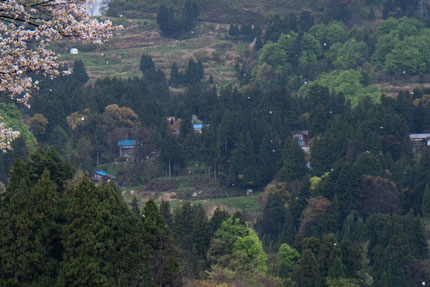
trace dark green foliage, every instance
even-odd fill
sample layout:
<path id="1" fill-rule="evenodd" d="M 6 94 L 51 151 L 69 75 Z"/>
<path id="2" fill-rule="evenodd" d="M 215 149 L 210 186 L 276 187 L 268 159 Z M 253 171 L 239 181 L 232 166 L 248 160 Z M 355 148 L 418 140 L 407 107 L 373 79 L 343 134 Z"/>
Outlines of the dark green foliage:
<path id="1" fill-rule="evenodd" d="M 146 283 L 150 286 L 182 286 L 182 282 L 179 271 L 177 253 L 173 244 L 169 229 L 159 212 L 157 207 L 154 202 L 154 201 L 150 200 L 145 203 L 143 210 L 143 231 L 144 243 L 148 248 L 148 258 L 150 275 Z"/>
<path id="2" fill-rule="evenodd" d="M 320 273 L 318 269 L 318 264 L 315 256 L 310 249 L 305 249 L 302 253 L 301 257 L 295 270 L 292 276 L 294 281 L 296 282 L 297 286 L 302 287 L 322 287 L 322 282 Z"/>
<path id="3" fill-rule="evenodd" d="M 148 54 L 143 54 L 140 61 L 140 71 L 145 75 L 149 75 L 154 73 L 155 71 L 155 65 L 153 61 L 152 56 Z"/>
<path id="4" fill-rule="evenodd" d="M 193 59 L 189 59 L 188 65 L 185 71 L 184 78 L 184 83 L 188 85 L 196 84 L 198 83 L 203 79 L 204 75 L 204 71 L 203 64 L 201 60 L 198 60 L 196 63 Z"/>
<path id="5" fill-rule="evenodd" d="M 257 185 L 259 182 L 257 170 L 257 163 L 255 154 L 255 150 L 249 133 L 245 134 L 247 135 L 241 134 L 239 140 L 235 149 L 231 151 L 231 156 L 228 163 L 229 164 L 229 168 L 227 176 L 227 185 L 234 185 L 242 187 L 253 186 Z"/>
<path id="6" fill-rule="evenodd" d="M 230 216 L 228 212 L 223 209 L 222 209 L 219 207 L 217 207 L 214 212 L 214 213 L 210 219 L 209 218 L 208 227 L 208 232 L 209 238 L 212 238 L 214 233 L 216 232 L 221 225 L 223 221 L 225 221 Z"/>
<path id="7" fill-rule="evenodd" d="M 265 242 L 274 242 L 281 233 L 285 223 L 285 197 L 279 192 L 275 192 L 277 193 L 272 193 L 268 196 L 266 204 L 264 208 L 263 214 L 262 218 L 257 221 L 256 228 L 259 233 L 261 237 L 263 237 Z"/>
<path id="8" fill-rule="evenodd" d="M 422 214 L 426 217 L 429 217 L 430 215 L 430 187 L 429 183 L 427 183 L 423 196 L 422 204 L 421 206 L 421 210 Z"/>
<path id="9" fill-rule="evenodd" d="M 139 219 L 141 217 L 141 213 L 138 201 L 137 200 L 136 196 L 133 196 L 133 198 L 131 204 L 131 208 L 132 210 Z"/>
<path id="10" fill-rule="evenodd" d="M 112 184 L 103 185 L 97 188 L 91 182 L 84 180 L 76 186 L 70 198 L 66 212 L 67 220 L 63 239 L 64 253 L 64 260 L 61 265 L 60 281 L 67 286 L 79 286 L 86 285 L 109 286 L 115 285 L 122 286 L 128 286 L 132 283 L 139 287 L 151 280 L 145 265 L 148 260 L 145 256 L 145 243 L 140 232 L 146 233 L 138 227 L 138 220 L 121 199 L 116 187 Z"/>
<path id="11" fill-rule="evenodd" d="M 171 228 L 173 223 L 173 218 L 171 212 L 170 204 L 169 201 L 165 201 L 163 200 L 160 205 L 160 214 L 168 226 Z"/>
<path id="12" fill-rule="evenodd" d="M 307 171 L 304 152 L 303 152 L 295 139 L 289 138 L 286 142 L 284 146 L 283 153 L 283 164 L 279 172 L 278 176 L 281 180 L 288 181 L 299 180 L 303 178 Z"/>
<path id="13" fill-rule="evenodd" d="M 50 180 L 49 171 L 45 170 L 40 179 L 35 185 L 31 187 L 28 173 L 22 163 L 17 163 L 13 166 L 11 183 L 8 187 L 7 196 L 0 208 L 0 224 L 1 228 L 0 241 L 1 262 L 0 267 L 0 284 L 6 286 L 20 286 L 30 284 L 34 286 L 45 286 L 54 284 L 58 272 L 59 262 L 61 258 L 60 237 L 61 229 L 59 223 L 59 197 L 57 191 L 57 187 L 54 182 Z"/>
<path id="14" fill-rule="evenodd" d="M 184 77 L 183 73 L 179 72 L 178 66 L 176 62 L 174 62 L 171 67 L 170 76 L 170 85 L 174 86 L 172 87 L 177 87 L 183 84 L 184 82 Z"/>
<path id="15" fill-rule="evenodd" d="M 69 162 L 61 158 L 59 154 L 52 148 L 48 148 L 46 151 L 40 150 L 30 155 L 30 159 L 28 165 L 28 169 L 31 180 L 35 183 L 40 177 L 46 168 L 50 173 L 51 178 L 56 184 L 60 190 L 63 190 L 63 186 L 65 181 L 71 179 L 74 172 L 72 167 Z"/>
<path id="16" fill-rule="evenodd" d="M 81 85 L 85 84 L 88 80 L 89 78 L 86 72 L 85 66 L 81 60 L 75 60 L 73 68 L 73 71 L 71 75 L 71 78 L 79 82 L 80 86 Z"/>
<path id="17" fill-rule="evenodd" d="M 158 10 L 156 19 L 162 33 L 166 37 L 179 37 L 184 35 L 182 34 L 188 34 L 197 23 L 197 19 L 200 13 L 200 9 L 197 1 L 191 0 L 186 0 L 184 6 L 182 10 L 182 15 L 177 15 L 173 7 L 168 7 L 163 4 L 161 4 Z"/>

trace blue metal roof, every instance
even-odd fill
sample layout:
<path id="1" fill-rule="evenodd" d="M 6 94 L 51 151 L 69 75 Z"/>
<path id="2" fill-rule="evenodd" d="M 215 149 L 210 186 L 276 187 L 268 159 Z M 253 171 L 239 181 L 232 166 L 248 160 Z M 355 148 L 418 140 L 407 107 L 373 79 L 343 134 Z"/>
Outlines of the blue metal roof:
<path id="1" fill-rule="evenodd" d="M 210 125 L 208 124 L 193 124 L 194 131 L 195 130 L 200 130 L 204 127 L 208 127 Z"/>
<path id="2" fill-rule="evenodd" d="M 115 176 L 111 175 L 106 172 L 99 170 L 98 171 L 97 169 L 96 174 L 98 174 L 102 176 L 108 176 L 114 179 L 116 178 Z"/>
<path id="3" fill-rule="evenodd" d="M 119 140 L 117 145 L 120 146 L 132 146 L 136 145 L 136 140 L 121 140 L 120 142 Z"/>

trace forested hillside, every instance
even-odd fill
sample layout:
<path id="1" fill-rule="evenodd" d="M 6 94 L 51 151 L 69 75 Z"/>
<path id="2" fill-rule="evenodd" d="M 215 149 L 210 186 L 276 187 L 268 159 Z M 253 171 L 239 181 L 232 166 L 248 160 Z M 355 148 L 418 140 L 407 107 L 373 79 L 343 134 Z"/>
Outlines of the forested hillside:
<path id="1" fill-rule="evenodd" d="M 386 287 L 424 286 L 430 283 L 430 29 L 423 1 L 387 0 L 345 1 L 330 0 L 210 1 L 201 0 L 166 1 L 110 0 L 105 12 L 112 20 L 125 25 L 124 29 L 102 48 L 79 45 L 79 54 L 63 55 L 71 74 L 51 79 L 36 75 L 41 89 L 34 91 L 30 110 L 1 97 L 0 110 L 6 123 L 22 133 L 12 144 L 13 150 L 0 155 L 0 286 L 203 286 Z M 64 52 L 77 44 L 65 41 L 53 46 Z"/>

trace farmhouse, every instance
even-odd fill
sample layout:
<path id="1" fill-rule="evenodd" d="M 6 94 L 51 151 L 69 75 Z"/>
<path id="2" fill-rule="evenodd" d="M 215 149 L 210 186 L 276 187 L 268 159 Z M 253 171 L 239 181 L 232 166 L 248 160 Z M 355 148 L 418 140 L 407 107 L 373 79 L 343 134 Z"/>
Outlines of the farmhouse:
<path id="1" fill-rule="evenodd" d="M 417 134 L 409 134 L 409 138 L 412 144 L 413 153 L 414 152 L 419 152 L 425 148 L 425 147 L 430 146 L 430 133 L 419 133 Z"/>

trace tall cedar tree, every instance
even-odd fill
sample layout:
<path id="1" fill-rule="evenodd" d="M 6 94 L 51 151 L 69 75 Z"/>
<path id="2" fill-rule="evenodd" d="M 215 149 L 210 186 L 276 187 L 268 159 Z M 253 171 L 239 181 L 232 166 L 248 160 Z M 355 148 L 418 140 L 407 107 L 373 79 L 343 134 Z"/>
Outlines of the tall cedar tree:
<path id="1" fill-rule="evenodd" d="M 294 271 L 292 278 L 296 283 L 298 287 L 323 287 L 320 273 L 318 269 L 318 264 L 315 256 L 310 249 L 305 249 L 302 254 L 301 259 L 300 259 L 296 268 Z"/>
<path id="2" fill-rule="evenodd" d="M 29 284 L 33 286 L 50 286 L 54 285 L 58 270 L 59 262 L 61 255 L 58 244 L 60 240 L 59 211 L 57 185 L 50 179 L 49 171 L 45 170 L 37 183 L 32 187 L 26 165 L 21 162 L 16 162 L 12 170 L 11 183 L 8 187 L 7 195 L 4 199 L 0 208 L 0 251 L 1 255 L 0 274 L 0 286 L 21 286 Z"/>
<path id="3" fill-rule="evenodd" d="M 236 147 L 232 152 L 228 163 L 229 165 L 227 177 L 227 184 L 232 185 L 234 184 L 241 187 L 255 186 L 259 183 L 258 172 L 256 157 L 254 146 L 249 133 L 242 133 L 239 138 L 239 141 Z"/>
<path id="4" fill-rule="evenodd" d="M 284 147 L 283 154 L 283 164 L 280 170 L 278 175 L 280 179 L 284 181 L 288 181 L 299 180 L 303 178 L 307 171 L 305 157 L 304 153 L 300 147 L 295 139 L 289 138 L 286 142 Z"/>
<path id="5" fill-rule="evenodd" d="M 112 183 L 95 188 L 93 183 L 85 179 L 73 189 L 66 213 L 68 219 L 63 238 L 64 254 L 64 260 L 61 266 L 62 270 L 59 281 L 66 286 L 149 286 L 149 273 L 146 267 L 148 260 L 145 256 L 145 247 L 142 237 L 142 231 L 139 227 L 137 218 L 122 200 L 116 188 Z"/>
<path id="6" fill-rule="evenodd" d="M 143 229 L 144 243 L 149 249 L 149 257 L 150 271 L 149 286 L 165 286 L 178 287 L 182 286 L 182 282 L 179 269 L 177 254 L 167 225 L 161 216 L 155 203 L 152 199 L 145 203 L 143 210 Z"/>

